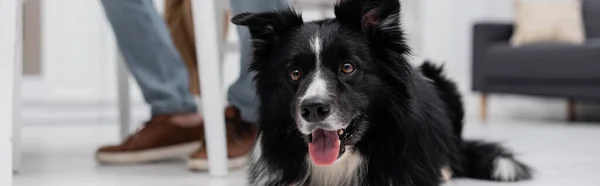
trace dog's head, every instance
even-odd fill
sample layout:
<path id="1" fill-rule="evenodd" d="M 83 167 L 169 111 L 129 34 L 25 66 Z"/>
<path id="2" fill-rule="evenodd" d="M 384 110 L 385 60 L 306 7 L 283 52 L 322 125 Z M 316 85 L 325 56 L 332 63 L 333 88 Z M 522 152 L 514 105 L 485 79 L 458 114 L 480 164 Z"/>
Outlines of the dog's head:
<path id="1" fill-rule="evenodd" d="M 403 34 L 400 28 L 399 12 L 400 6 L 398 0 L 340 0 L 335 7 L 336 18 L 304 23 L 300 15 L 291 9 L 260 13 L 242 13 L 231 19 L 234 24 L 247 26 L 251 32 L 254 51 L 254 60 L 250 68 L 258 73 L 256 79 L 262 104 L 287 104 L 298 130 L 305 136 L 313 162 L 319 165 L 328 165 L 333 163 L 358 142 L 368 128 L 368 123 L 366 111 L 379 96 L 390 85 L 388 76 L 403 76 L 399 74 L 392 74 L 388 72 L 398 72 L 398 68 L 407 68 L 403 56 L 409 51 L 403 40 Z M 271 103 L 287 99 L 289 103 Z M 270 97 L 284 97 L 281 99 L 274 99 Z M 264 89 L 276 89 L 277 91 Z"/>

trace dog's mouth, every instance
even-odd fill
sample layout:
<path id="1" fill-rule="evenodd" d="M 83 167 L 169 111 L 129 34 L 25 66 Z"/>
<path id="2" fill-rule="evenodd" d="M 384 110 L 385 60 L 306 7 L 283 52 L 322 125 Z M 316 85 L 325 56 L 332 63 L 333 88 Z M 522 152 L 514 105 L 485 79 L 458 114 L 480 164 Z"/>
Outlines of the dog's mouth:
<path id="1" fill-rule="evenodd" d="M 311 139 L 308 145 L 310 157 L 316 165 L 331 165 L 336 161 L 339 156 L 341 143 L 339 133 L 343 133 L 343 130 L 341 129 L 337 131 L 330 131 L 319 128 L 314 130 L 311 135 Z"/>
<path id="2" fill-rule="evenodd" d="M 349 142 L 351 137 L 353 137 L 353 133 L 355 126 L 355 122 L 351 122 L 349 126 L 343 129 L 333 130 L 328 130 L 320 128 L 315 129 L 311 134 L 307 135 L 308 141 L 308 148 L 309 154 L 314 164 L 321 166 L 327 166 L 332 164 L 343 155 L 346 151 L 346 146 L 350 145 Z"/>

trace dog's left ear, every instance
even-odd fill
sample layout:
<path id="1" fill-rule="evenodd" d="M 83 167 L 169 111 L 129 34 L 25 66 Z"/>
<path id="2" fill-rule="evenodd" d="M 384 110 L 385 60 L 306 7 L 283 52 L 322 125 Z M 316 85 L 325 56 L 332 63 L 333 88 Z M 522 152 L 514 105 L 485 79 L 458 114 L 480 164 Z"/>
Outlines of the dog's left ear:
<path id="1" fill-rule="evenodd" d="M 235 24 L 248 27 L 252 38 L 253 54 L 253 60 L 249 70 L 254 71 L 260 71 L 267 66 L 268 59 L 279 42 L 285 34 L 302 26 L 303 22 L 301 15 L 296 13 L 293 9 L 289 8 L 276 11 L 257 13 L 242 13 L 235 16 L 230 20 Z"/>
<path id="2" fill-rule="evenodd" d="M 277 35 L 282 34 L 289 31 L 294 29 L 302 25 L 303 21 L 301 15 L 297 14 L 292 8 L 275 11 L 259 13 L 250 13 L 248 12 L 239 14 L 235 16 L 231 19 L 232 23 L 243 26 L 247 26 L 249 29 L 253 39 L 257 39 L 266 40 L 276 39 Z"/>
<path id="3" fill-rule="evenodd" d="M 338 0 L 335 7 L 335 11 L 336 19 L 340 21 L 341 23 L 362 31 L 366 34 L 370 35 L 379 32 L 400 32 L 400 0 Z"/>

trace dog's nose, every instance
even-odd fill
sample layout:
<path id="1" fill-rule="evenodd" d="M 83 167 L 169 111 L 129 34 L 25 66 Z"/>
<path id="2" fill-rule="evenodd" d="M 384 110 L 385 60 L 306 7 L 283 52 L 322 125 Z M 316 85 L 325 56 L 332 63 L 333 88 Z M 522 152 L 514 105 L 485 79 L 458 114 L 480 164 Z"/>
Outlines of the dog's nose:
<path id="1" fill-rule="evenodd" d="M 301 106 L 301 114 L 304 119 L 309 122 L 318 122 L 322 121 L 329 115 L 331 107 L 329 101 L 323 98 L 319 97 L 312 97 L 314 98 L 309 98 L 302 101 Z"/>

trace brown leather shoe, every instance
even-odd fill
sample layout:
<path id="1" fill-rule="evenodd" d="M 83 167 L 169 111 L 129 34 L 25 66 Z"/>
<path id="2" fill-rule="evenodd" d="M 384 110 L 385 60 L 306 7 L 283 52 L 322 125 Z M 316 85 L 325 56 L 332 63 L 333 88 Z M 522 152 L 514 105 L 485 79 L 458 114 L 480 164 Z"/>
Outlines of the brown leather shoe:
<path id="1" fill-rule="evenodd" d="M 226 130 L 227 141 L 228 161 L 228 167 L 232 169 L 244 167 L 248 162 L 250 152 L 256 139 L 258 130 L 255 124 L 246 122 L 241 119 L 239 110 L 232 106 L 225 108 Z M 195 152 L 188 161 L 188 166 L 190 170 L 197 171 L 204 171 L 209 169 L 206 148 L 202 148 Z"/>
<path id="2" fill-rule="evenodd" d="M 150 121 L 146 123 L 144 127 L 131 136 L 121 144 L 117 145 L 101 147 L 96 154 L 96 159 L 102 163 L 142 163 L 188 156 L 196 150 L 201 147 L 201 142 L 204 136 L 204 131 L 202 125 L 191 127 L 182 127 L 171 123 L 171 116 L 167 115 L 154 116 Z"/>

